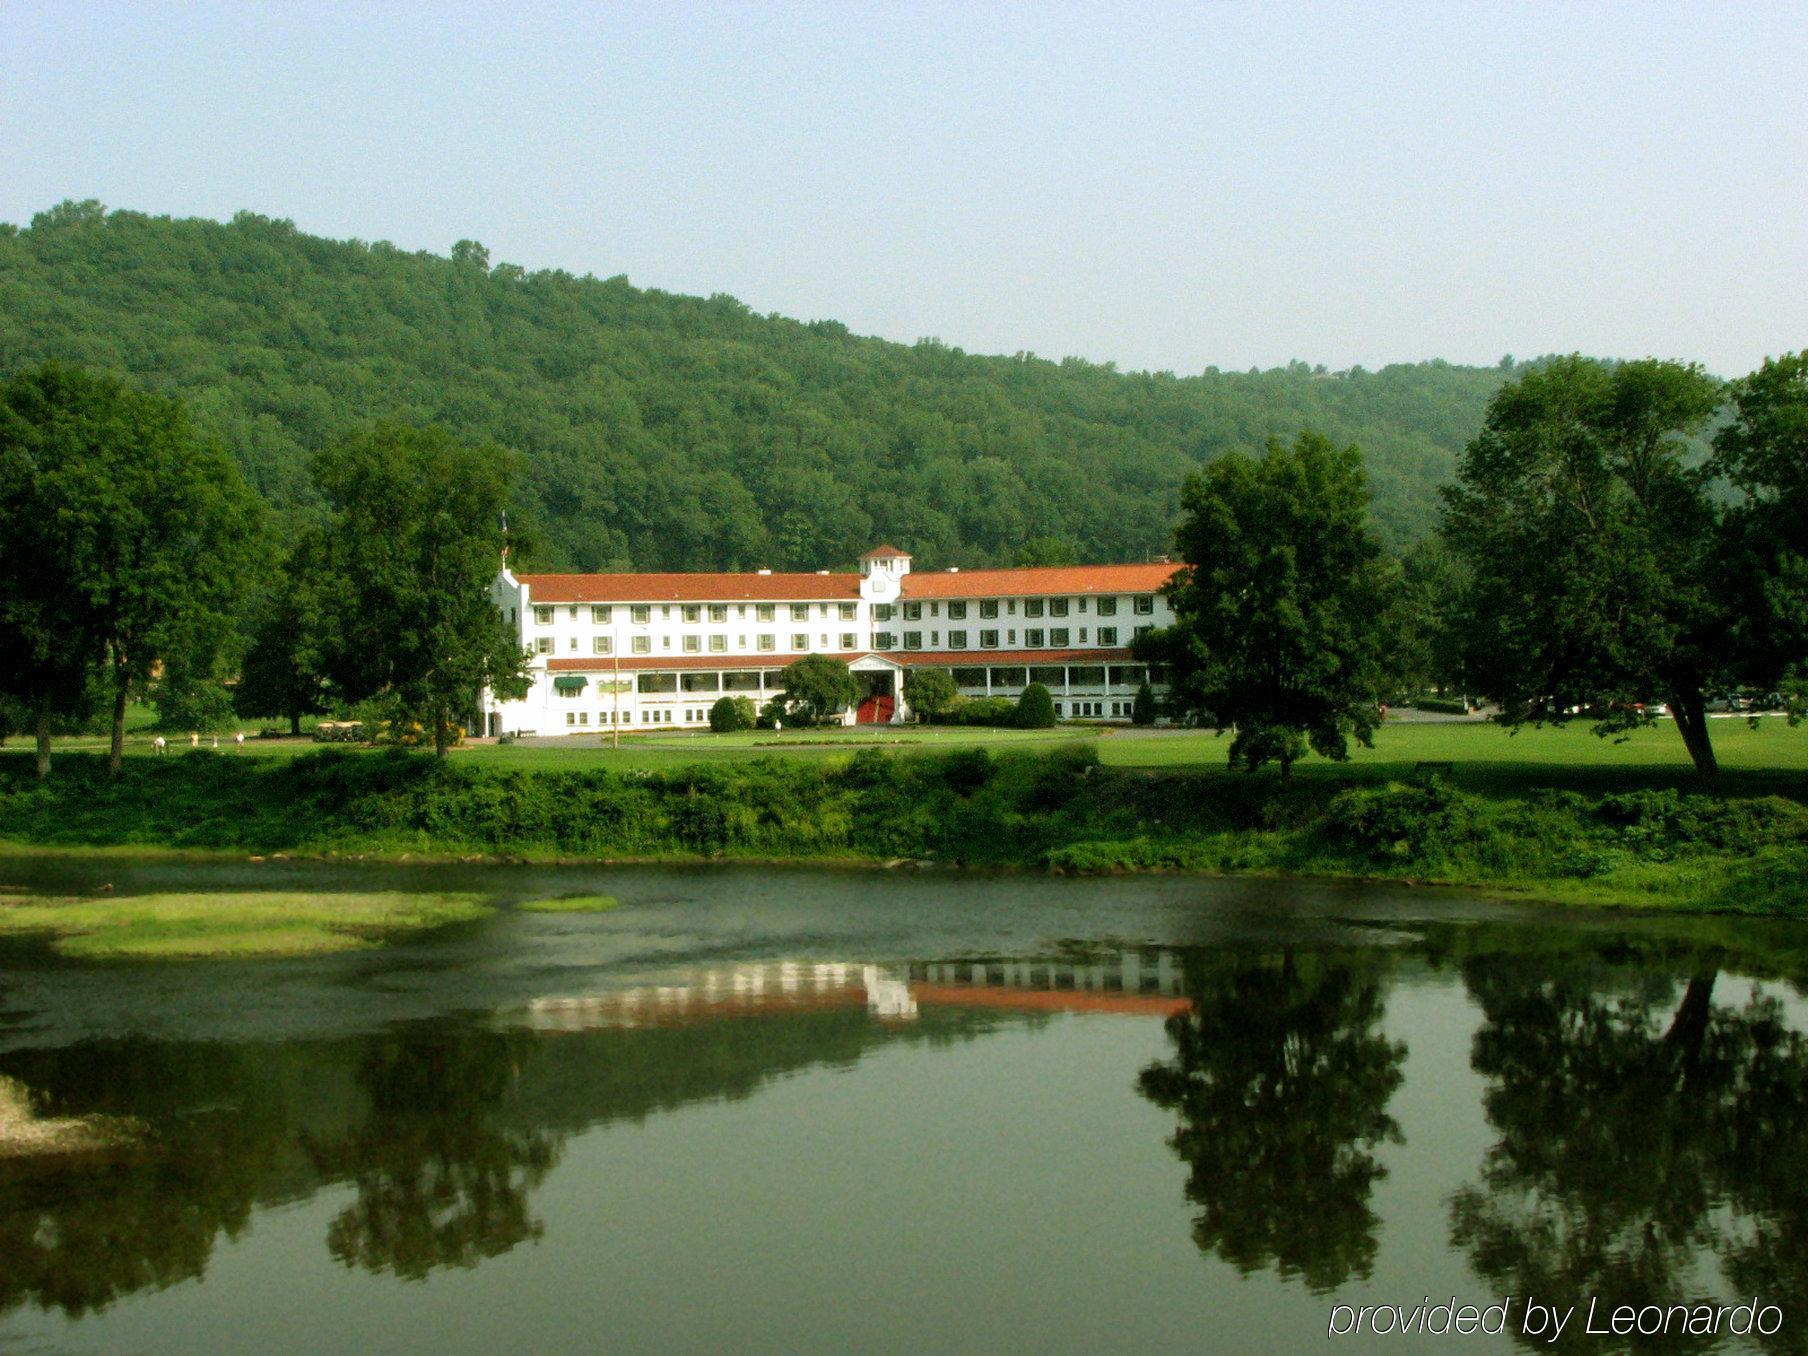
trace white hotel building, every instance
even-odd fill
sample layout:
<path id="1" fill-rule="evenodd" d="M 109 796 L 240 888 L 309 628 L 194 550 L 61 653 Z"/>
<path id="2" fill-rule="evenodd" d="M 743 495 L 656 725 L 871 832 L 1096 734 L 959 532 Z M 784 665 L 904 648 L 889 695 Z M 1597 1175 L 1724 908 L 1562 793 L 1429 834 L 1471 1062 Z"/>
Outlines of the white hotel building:
<path id="1" fill-rule="evenodd" d="M 784 666 L 809 653 L 844 659 L 863 685 L 863 699 L 843 716 L 847 724 L 896 722 L 907 718 L 902 676 L 914 668 L 942 668 L 966 696 L 1017 695 L 1032 680 L 1048 687 L 1062 719 L 1126 720 L 1148 667 L 1133 660 L 1128 646 L 1137 635 L 1173 621 L 1162 589 L 1178 568 L 1166 563 L 911 573 L 910 555 L 884 546 L 862 556 L 859 573 L 609 574 L 515 574 L 504 568 L 493 585 L 493 600 L 533 657 L 533 685 L 518 702 L 483 696 L 483 734 L 542 734 L 707 726 L 709 708 L 723 695 L 749 697 L 757 707 L 779 692 Z"/>

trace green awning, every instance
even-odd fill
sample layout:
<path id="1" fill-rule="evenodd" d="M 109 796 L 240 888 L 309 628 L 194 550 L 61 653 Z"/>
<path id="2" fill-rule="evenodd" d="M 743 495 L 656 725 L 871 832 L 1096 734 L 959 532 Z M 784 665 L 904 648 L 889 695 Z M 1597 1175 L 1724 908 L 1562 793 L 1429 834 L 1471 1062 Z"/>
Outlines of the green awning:
<path id="1" fill-rule="evenodd" d="M 582 674 L 559 674 L 554 676 L 554 688 L 560 692 L 576 692 L 584 690 L 588 684 L 588 678 Z"/>

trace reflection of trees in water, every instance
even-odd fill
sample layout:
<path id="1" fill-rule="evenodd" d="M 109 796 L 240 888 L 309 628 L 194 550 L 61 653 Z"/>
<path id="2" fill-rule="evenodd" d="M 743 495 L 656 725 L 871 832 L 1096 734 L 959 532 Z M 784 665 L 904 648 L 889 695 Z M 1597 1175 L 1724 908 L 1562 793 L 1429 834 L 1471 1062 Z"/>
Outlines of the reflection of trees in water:
<path id="1" fill-rule="evenodd" d="M 1316 1291 L 1368 1275 L 1377 1248 L 1371 1186 L 1386 1173 L 1370 1151 L 1400 1134 L 1386 1107 L 1401 1081 L 1405 1047 L 1378 1034 L 1383 1008 L 1378 977 L 1346 959 L 1288 953 L 1277 959 L 1197 958 L 1189 962 L 1187 979 L 1194 1006 L 1167 1023 L 1174 1055 L 1143 1070 L 1139 1088 L 1152 1101 L 1181 1115 L 1171 1145 L 1189 1167 L 1186 1198 L 1200 1208 L 1193 1231 L 1196 1243 L 1246 1273 L 1272 1266 L 1284 1277 L 1299 1276 Z"/>
<path id="2" fill-rule="evenodd" d="M 5 1057 L 5 1071 L 32 1087 L 50 1090 L 46 1113 L 60 1115 L 99 1114 L 142 1118 L 155 1130 L 152 1146 L 62 1163 L 9 1165 L 0 1179 L 0 1312 L 26 1301 L 75 1316 L 97 1310 L 125 1295 L 201 1276 L 219 1234 L 236 1237 L 247 1225 L 254 1196 L 277 1166 L 283 1108 L 247 1060 L 227 1047 L 176 1047 L 138 1040 L 81 1043 L 55 1050 L 22 1052 Z"/>
<path id="3" fill-rule="evenodd" d="M 1480 1274 L 1506 1291 L 1574 1302 L 1598 1294 L 1604 1304 L 1667 1305 L 1722 1302 L 1725 1294 L 1775 1301 L 1795 1321 L 1808 1301 L 1808 1042 L 1785 1025 L 1779 1002 L 1754 992 L 1737 1006 L 1715 1002 L 1717 977 L 1707 970 L 1683 982 L 1592 961 L 1497 956 L 1471 960 L 1464 977 L 1485 1021 L 1473 1045 L 1472 1066 L 1490 1080 L 1484 1107 L 1497 1136 L 1477 1183 L 1457 1191 L 1451 1202 L 1452 1237 Z M 1778 1350 L 1807 1350 L 1804 1325 L 1792 1320 L 1769 1343 Z M 1646 1341 L 1665 1350 L 1689 1350 L 1689 1339 L 1672 1332 Z M 1715 1283 L 1711 1264 L 1717 1259 L 1728 1284 Z"/>
<path id="4" fill-rule="evenodd" d="M 247 1044 L 108 1041 L 0 1054 L 0 1071 L 41 1092 L 45 1115 L 136 1117 L 150 1130 L 140 1152 L 32 1165 L 0 1163 L 0 1313 L 24 1302 L 82 1315 L 128 1295 L 202 1277 L 219 1237 L 237 1238 L 262 1203 L 306 1197 L 328 1181 L 349 1181 L 356 1197 L 330 1224 L 326 1246 L 344 1264 L 416 1279 L 441 1266 L 473 1266 L 541 1233 L 531 1202 L 571 1132 L 719 1097 L 747 1097 L 774 1076 L 815 1065 L 850 1066 L 877 1044 L 904 1040 L 940 1044 L 971 1039 L 1005 1020 L 994 1015 L 944 1014 L 903 1027 L 875 1023 L 862 1008 L 831 1010 L 666 1028 L 602 1029 L 542 1037 L 446 1018 L 360 1038 Z"/>
<path id="5" fill-rule="evenodd" d="M 542 1227 L 529 1210 L 529 1197 L 555 1163 L 561 1138 L 536 1128 L 504 1127 L 497 1114 L 511 1093 L 534 1042 L 529 1035 L 477 1029 L 449 1032 L 438 1022 L 373 1040 L 358 1065 L 357 1082 L 368 1100 L 368 1116 L 353 1133 L 329 1142 L 304 1141 L 318 1172 L 329 1178 L 350 1177 L 358 1198 L 330 1224 L 327 1243 L 333 1256 L 346 1264 L 418 1279 L 440 1265 L 470 1266 L 541 1235 Z"/>

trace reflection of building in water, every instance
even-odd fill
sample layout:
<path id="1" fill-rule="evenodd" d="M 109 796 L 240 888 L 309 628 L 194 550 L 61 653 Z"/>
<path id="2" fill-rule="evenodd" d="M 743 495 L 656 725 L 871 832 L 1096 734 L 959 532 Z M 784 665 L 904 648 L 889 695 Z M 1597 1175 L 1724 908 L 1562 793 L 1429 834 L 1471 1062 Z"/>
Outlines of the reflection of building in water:
<path id="1" fill-rule="evenodd" d="M 891 967 L 857 963 L 792 961 L 740 964 L 708 969 L 667 984 L 641 986 L 603 995 L 541 998 L 530 1003 L 525 1024 L 546 1031 L 672 1025 L 690 1021 L 861 1005 L 880 1020 L 912 1020 L 926 1005 L 1104 1013 L 1164 1017 L 1186 1009 L 1180 965 L 1172 952 L 1131 950 L 1074 959 L 948 961 Z"/>

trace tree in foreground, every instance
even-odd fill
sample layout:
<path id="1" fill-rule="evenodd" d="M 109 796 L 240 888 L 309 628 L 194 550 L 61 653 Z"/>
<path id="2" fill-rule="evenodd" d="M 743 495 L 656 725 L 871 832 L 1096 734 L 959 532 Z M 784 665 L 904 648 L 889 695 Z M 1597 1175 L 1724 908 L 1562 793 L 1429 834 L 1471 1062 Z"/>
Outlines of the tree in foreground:
<path id="1" fill-rule="evenodd" d="M 711 706 L 708 719 L 711 731 L 717 733 L 731 733 L 755 729 L 757 721 L 756 709 L 751 699 L 744 696 L 725 696 L 721 697 Z"/>
<path id="2" fill-rule="evenodd" d="M 1731 579 L 1726 582 L 1741 595 L 1736 641 L 1753 682 L 1781 688 L 1789 697 L 1790 718 L 1800 720 L 1808 694 L 1808 354 L 1808 350 L 1767 360 L 1756 372 L 1730 385 L 1731 418 L 1714 437 L 1714 469 L 1742 491 L 1746 499 L 1729 514 Z"/>
<path id="3" fill-rule="evenodd" d="M 84 700 L 90 672 L 100 668 L 111 712 L 110 769 L 119 771 L 128 694 L 145 687 L 160 664 L 177 664 L 196 676 L 216 676 L 231 647 L 235 605 L 260 556 L 259 508 L 232 461 L 222 450 L 196 438 L 179 404 L 103 377 L 49 363 L 12 379 L 5 388 L 0 428 L 0 496 L 8 528 L 2 577 L 9 686 L 34 707 L 40 734 L 40 769 L 47 769 L 50 722 Z"/>
<path id="4" fill-rule="evenodd" d="M 1706 692 L 1728 680 L 1734 603 L 1722 558 L 1723 538 L 1702 471 L 1691 465 L 1689 438 L 1714 414 L 1719 384 L 1692 365 L 1643 360 L 1614 367 L 1579 357 L 1561 358 L 1502 388 L 1459 465 L 1459 484 L 1446 491 L 1444 535 L 1471 572 L 1459 623 L 1464 666 L 1480 693 L 1499 703 L 1504 724 L 1556 722 L 1584 713 L 1604 736 L 1648 720 L 1651 703 L 1667 702 L 1698 772 L 1717 771 L 1704 713 Z"/>
<path id="5" fill-rule="evenodd" d="M 500 447 L 466 447 L 436 425 L 418 429 L 385 423 L 321 453 L 315 473 L 334 510 L 324 543 L 327 570 L 340 586 L 327 601 L 325 667 L 339 693 L 351 702 L 376 700 L 390 709 L 394 723 L 417 722 L 431 734 L 435 752 L 443 758 L 461 718 L 474 710 L 485 687 L 507 700 L 525 695 L 529 684 L 528 659 L 489 596 L 505 544 L 501 526 L 517 461 Z"/>
<path id="6" fill-rule="evenodd" d="M 1290 446 L 1273 439 L 1260 460 L 1229 453 L 1188 478 L 1182 493 L 1183 519 L 1175 540 L 1186 567 L 1166 589 L 1177 618 L 1174 625 L 1143 639 L 1138 655 L 1168 664 L 1171 674 L 1169 709 L 1192 721 L 1233 730 L 1229 761 L 1250 771 L 1276 761 L 1284 778 L 1307 748 L 1333 760 L 1347 759 L 1349 738 L 1370 745 L 1387 679 L 1382 659 L 1388 576 L 1377 543 L 1366 525 L 1368 497 L 1360 453 L 1355 447 L 1337 449 L 1316 433 L 1304 432 Z"/>
<path id="7" fill-rule="evenodd" d="M 1018 728 L 1031 729 L 1041 729 L 1052 728 L 1056 723 L 1056 716 L 1053 700 L 1048 688 L 1041 683 L 1031 682 L 1019 697 L 1015 713 L 1015 724 Z"/>
<path id="8" fill-rule="evenodd" d="M 1153 691 L 1149 683 L 1145 682 L 1140 685 L 1132 703 L 1131 720 L 1133 725 L 1145 727 L 1154 725 L 1157 715 L 1157 707 Z"/>
<path id="9" fill-rule="evenodd" d="M 906 674 L 903 683 L 903 695 L 908 706 L 921 720 L 932 721 L 946 714 L 960 702 L 958 689 L 950 673 L 940 669 L 913 669 Z"/>
<path id="10" fill-rule="evenodd" d="M 844 661 L 825 655 L 811 654 L 792 662 L 783 670 L 778 679 L 783 694 L 771 703 L 786 723 L 819 724 L 860 700 L 861 688 Z"/>

